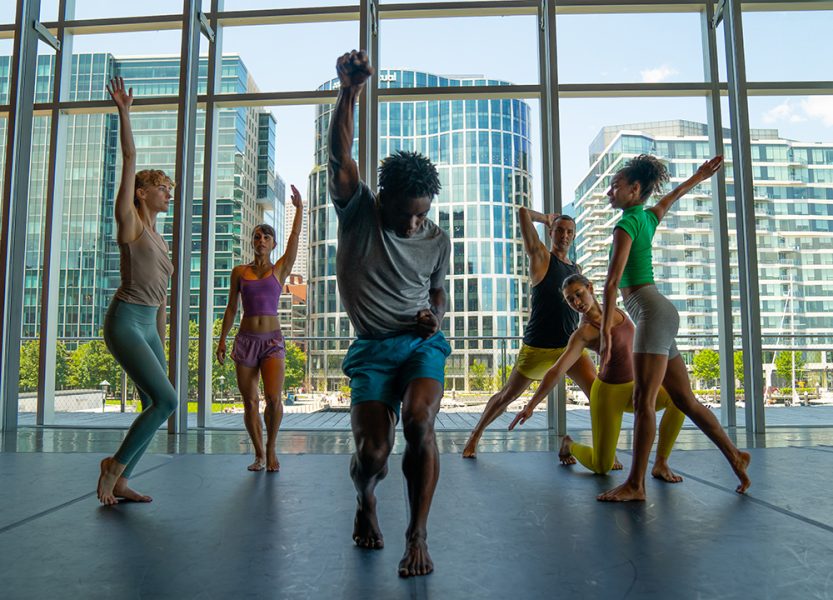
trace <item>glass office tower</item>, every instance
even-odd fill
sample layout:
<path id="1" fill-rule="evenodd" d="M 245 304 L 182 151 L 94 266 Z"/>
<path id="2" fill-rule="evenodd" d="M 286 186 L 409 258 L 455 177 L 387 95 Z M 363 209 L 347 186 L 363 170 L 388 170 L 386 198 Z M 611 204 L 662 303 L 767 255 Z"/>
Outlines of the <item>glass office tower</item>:
<path id="1" fill-rule="evenodd" d="M 476 363 L 485 365 L 487 373 L 494 373 L 505 364 L 510 364 L 519 341 L 511 341 L 506 350 L 498 340 L 462 340 L 468 336 L 521 336 L 528 311 L 528 266 L 517 218 L 518 208 L 532 205 L 530 158 L 530 105 L 517 99 L 384 102 L 379 105 L 379 155 L 381 159 L 398 150 L 418 151 L 429 157 L 438 168 L 442 189 L 433 204 L 430 218 L 450 234 L 452 255 L 447 285 L 448 309 L 442 330 L 453 339 L 454 351 L 447 363 L 446 388 L 460 390 L 471 389 L 470 366 Z M 340 302 L 336 282 L 335 262 L 337 221 L 327 193 L 327 133 L 333 105 L 320 107 L 316 121 L 316 165 L 310 177 L 309 332 L 312 336 L 352 336 L 354 332 Z M 336 389 L 345 382 L 339 366 L 349 343 L 344 341 L 314 344 L 310 352 L 312 386 Z M 473 77 L 445 77 L 412 70 L 381 70 L 379 86 L 407 88 L 445 86 L 505 85 L 505 82 Z M 339 83 L 332 79 L 320 89 L 334 89 Z"/>

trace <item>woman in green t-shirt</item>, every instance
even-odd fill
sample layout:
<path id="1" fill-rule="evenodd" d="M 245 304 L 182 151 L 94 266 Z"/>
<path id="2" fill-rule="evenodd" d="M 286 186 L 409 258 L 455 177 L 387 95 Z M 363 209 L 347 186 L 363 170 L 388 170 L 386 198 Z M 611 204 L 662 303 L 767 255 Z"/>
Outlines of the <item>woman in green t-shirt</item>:
<path id="1" fill-rule="evenodd" d="M 613 176 L 608 194 L 611 207 L 624 211 L 614 230 L 610 261 L 604 294 L 600 349 L 602 367 L 610 359 L 611 333 L 615 311 L 617 290 L 621 290 L 625 306 L 636 326 L 633 349 L 634 371 L 633 401 L 635 413 L 633 459 L 630 473 L 623 484 L 598 496 L 601 501 L 645 500 L 645 478 L 649 455 L 656 432 L 655 402 L 661 385 L 666 389 L 675 405 L 697 425 L 723 453 L 740 481 L 736 491 L 742 494 L 750 484 L 746 471 L 750 458 L 748 453 L 739 451 L 729 438 L 712 412 L 698 402 L 692 392 L 687 370 L 674 342 L 679 325 L 679 316 L 673 304 L 658 291 L 653 278 L 652 243 L 657 226 L 676 201 L 695 186 L 713 176 L 724 163 L 720 155 L 704 163 L 693 176 L 675 188 L 652 207 L 645 208 L 644 203 L 670 179 L 666 168 L 655 156 L 641 155 L 631 160 Z"/>

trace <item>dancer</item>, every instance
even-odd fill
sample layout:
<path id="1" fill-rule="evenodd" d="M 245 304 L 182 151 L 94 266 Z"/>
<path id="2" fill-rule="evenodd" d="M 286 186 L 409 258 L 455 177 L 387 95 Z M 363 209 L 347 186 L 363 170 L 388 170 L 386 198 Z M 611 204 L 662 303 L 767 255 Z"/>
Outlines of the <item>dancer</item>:
<path id="1" fill-rule="evenodd" d="M 633 459 L 630 473 L 623 484 L 600 495 L 598 499 L 604 501 L 640 501 L 645 499 L 645 475 L 650 451 L 655 435 L 655 401 L 660 385 L 664 386 L 675 405 L 699 427 L 724 454 L 739 480 L 736 491 L 741 494 L 749 487 L 750 481 L 746 472 L 751 456 L 737 449 L 712 413 L 697 401 L 691 389 L 688 373 L 674 341 L 679 325 L 679 315 L 671 302 L 659 293 L 654 282 L 652 260 L 652 241 L 658 224 L 676 201 L 692 188 L 714 175 L 724 162 L 720 155 L 702 164 L 694 175 L 667 194 L 653 207 L 645 209 L 644 204 L 669 178 L 666 168 L 657 158 L 649 155 L 639 155 L 614 175 L 607 193 L 611 206 L 624 212 L 614 229 L 610 263 L 605 285 L 600 348 L 601 368 L 605 369 L 612 356 L 612 341 L 617 289 L 621 289 L 625 306 L 636 326 L 633 348 L 634 354 L 634 381 L 633 403 L 635 411 Z"/>
<path id="2" fill-rule="evenodd" d="M 545 215 L 523 207 L 518 211 L 525 251 L 530 259 L 530 282 L 532 286 L 530 318 L 525 329 L 523 342 L 515 364 L 503 388 L 489 399 L 477 424 L 471 433 L 462 454 L 463 458 L 475 458 L 477 445 L 487 426 L 505 412 L 506 408 L 524 392 L 534 380 L 540 380 L 565 350 L 567 343 L 578 324 L 578 316 L 564 301 L 560 288 L 566 278 L 581 271 L 567 256 L 575 237 L 575 221 L 567 215 Z M 596 369 L 586 354 L 581 354 L 571 365 L 567 372 L 589 399 Z M 535 226 L 536 222 L 546 224 L 551 245 L 549 251 L 539 238 Z"/>
<path id="3" fill-rule="evenodd" d="M 225 310 L 216 355 L 220 364 L 224 363 L 226 355 L 226 338 L 236 318 L 239 296 L 243 304 L 243 315 L 230 357 L 235 361 L 237 382 L 244 402 L 244 422 L 255 450 L 255 461 L 246 468 L 251 471 L 277 472 L 280 468 L 276 450 L 277 436 L 283 414 L 281 396 L 285 373 L 285 345 L 277 314 L 280 295 L 296 260 L 303 218 L 303 205 L 299 191 L 292 185 L 291 200 L 296 212 L 284 255 L 273 265 L 271 261 L 271 254 L 276 245 L 274 228 L 264 223 L 254 228 L 251 241 L 255 256 L 251 263 L 236 266 L 231 274 L 228 304 Z M 267 434 L 265 449 L 259 409 L 259 376 L 262 380 L 265 402 L 264 418 Z"/>
<path id="4" fill-rule="evenodd" d="M 340 57 L 336 65 L 341 86 L 329 129 L 329 189 L 338 219 L 337 278 L 342 303 L 359 337 L 351 345 L 342 365 L 352 390 L 351 423 L 356 449 L 349 468 L 358 496 L 353 535 L 356 544 L 365 548 L 383 548 L 383 538 L 377 521 L 375 487 L 386 475 L 400 409 L 406 443 L 402 466 L 407 483 L 410 510 L 405 552 L 399 564 L 399 576 L 427 575 L 434 569 L 427 547 L 427 520 L 439 473 L 439 455 L 434 433 L 434 423 L 443 393 L 445 359 L 452 350 L 439 329 L 446 309 L 445 283 L 450 253 L 449 236 L 427 218 L 433 199 L 441 189 L 435 165 L 418 153 L 398 152 L 383 160 L 379 169 L 379 193 L 375 195 L 360 178 L 352 153 L 354 130 L 354 106 L 365 84 L 374 72 L 364 51 L 353 51 Z"/>
<path id="5" fill-rule="evenodd" d="M 633 412 L 633 379 L 632 346 L 635 326 L 622 311 L 617 309 L 611 330 L 612 353 L 610 359 L 593 383 L 590 395 L 590 409 L 593 445 L 576 444 L 569 435 L 564 437 L 559 453 L 562 464 L 574 464 L 576 460 L 594 473 L 602 475 L 615 468 L 615 453 L 624 412 Z M 539 387 L 524 409 L 519 412 L 509 426 L 510 430 L 524 423 L 532 416 L 534 408 L 541 402 L 587 347 L 598 353 L 602 310 L 595 296 L 592 284 L 584 276 L 577 274 L 567 278 L 563 285 L 563 295 L 570 307 L 582 315 L 581 323 L 571 337 L 565 351 L 544 377 Z M 666 409 L 659 427 L 659 439 L 652 476 L 673 483 L 682 481 L 681 477 L 672 472 L 668 464 L 668 458 L 685 417 L 673 404 L 664 389 L 660 389 L 656 402 L 656 410 Z"/>
<path id="6" fill-rule="evenodd" d="M 104 340 L 109 350 L 139 390 L 142 408 L 115 454 L 101 461 L 97 492 L 98 499 L 105 505 L 117 504 L 119 498 L 141 502 L 151 502 L 151 497 L 137 492 L 128 487 L 128 479 L 160 426 L 177 408 L 177 393 L 167 377 L 163 341 L 165 334 L 167 290 L 173 266 L 168 255 L 168 246 L 156 229 L 157 214 L 167 212 L 172 195 L 173 182 L 164 172 L 157 170 L 136 171 L 136 154 L 129 113 L 133 101 L 132 88 L 126 91 L 121 77 L 111 79 L 107 90 L 118 109 L 123 162 L 121 181 L 115 200 L 115 216 L 120 257 L 121 283 L 106 313 L 103 331 Z"/>

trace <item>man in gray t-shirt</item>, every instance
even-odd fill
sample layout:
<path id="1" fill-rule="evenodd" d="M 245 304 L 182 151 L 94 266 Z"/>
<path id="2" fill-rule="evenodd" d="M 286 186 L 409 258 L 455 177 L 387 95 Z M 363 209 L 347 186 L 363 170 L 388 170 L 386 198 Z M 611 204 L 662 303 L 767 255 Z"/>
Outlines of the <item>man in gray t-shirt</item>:
<path id="1" fill-rule="evenodd" d="M 343 304 L 358 334 L 341 365 L 351 385 L 351 422 L 356 448 L 350 471 L 358 494 L 353 536 L 356 545 L 374 550 L 384 546 L 376 515 L 375 485 L 387 475 L 387 462 L 394 443 L 395 426 L 401 410 L 406 446 L 402 466 L 409 488 L 410 520 L 406 535 L 406 551 L 398 566 L 402 577 L 429 574 L 434 568 L 427 549 L 427 517 L 439 474 L 439 455 L 434 435 L 434 422 L 443 392 L 445 358 L 452 352 L 440 329 L 446 305 L 445 281 L 451 248 L 448 235 L 426 217 L 440 186 L 437 170 L 427 157 L 411 152 L 398 152 L 382 161 L 379 171 L 379 195 L 375 195 L 359 178 L 358 168 L 352 157 L 355 101 L 373 71 L 364 52 L 352 51 L 337 60 L 340 89 L 329 130 L 329 189 L 338 217 L 337 279 Z"/>

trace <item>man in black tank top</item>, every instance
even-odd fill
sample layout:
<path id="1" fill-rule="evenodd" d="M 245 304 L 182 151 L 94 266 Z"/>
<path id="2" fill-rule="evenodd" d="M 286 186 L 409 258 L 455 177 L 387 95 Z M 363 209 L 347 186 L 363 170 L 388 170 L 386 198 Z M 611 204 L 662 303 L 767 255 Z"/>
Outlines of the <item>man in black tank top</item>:
<path id="1" fill-rule="evenodd" d="M 562 282 L 571 275 L 580 272 L 580 268 L 567 257 L 575 236 L 575 222 L 571 217 L 564 215 L 545 215 L 523 207 L 518 211 L 525 249 L 530 258 L 530 280 L 532 287 L 530 318 L 526 327 L 522 346 L 515 365 L 504 387 L 490 398 L 478 423 L 471 433 L 463 452 L 463 458 L 475 458 L 477 443 L 488 425 L 505 412 L 506 408 L 523 393 L 534 380 L 540 380 L 563 352 L 571 335 L 578 325 L 578 314 L 567 305 L 561 291 Z M 585 353 L 567 373 L 589 398 L 596 371 L 591 359 Z M 545 224 L 552 244 L 550 250 L 541 242 L 535 227 L 535 222 Z"/>

